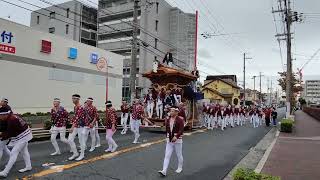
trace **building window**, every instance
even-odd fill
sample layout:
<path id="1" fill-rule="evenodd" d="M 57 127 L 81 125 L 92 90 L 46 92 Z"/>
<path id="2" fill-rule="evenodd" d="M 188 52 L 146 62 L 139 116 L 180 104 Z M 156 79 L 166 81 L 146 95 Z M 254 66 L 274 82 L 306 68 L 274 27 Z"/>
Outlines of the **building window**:
<path id="1" fill-rule="evenodd" d="M 123 71 L 123 75 L 130 75 L 130 68 L 124 68 Z"/>
<path id="2" fill-rule="evenodd" d="M 49 27 L 49 33 L 50 33 L 54 34 L 55 32 L 55 27 L 51 27 L 50 29 Z"/>
<path id="3" fill-rule="evenodd" d="M 69 25 L 67 23 L 66 28 L 66 34 L 70 33 L 69 32 Z"/>
<path id="4" fill-rule="evenodd" d="M 154 61 L 157 61 L 157 56 L 154 56 Z"/>
<path id="5" fill-rule="evenodd" d="M 156 2 L 156 12 L 158 15 L 159 9 L 159 2 Z"/>
<path id="6" fill-rule="evenodd" d="M 40 22 L 40 16 L 37 16 L 37 24 L 41 23 Z"/>
<path id="7" fill-rule="evenodd" d="M 50 19 L 55 19 L 55 12 L 50 12 Z"/>
<path id="8" fill-rule="evenodd" d="M 155 38 L 155 46 L 154 46 L 156 50 L 158 47 L 158 40 L 159 39 Z"/>
<path id="9" fill-rule="evenodd" d="M 66 10 L 67 16 L 66 14 L 67 18 L 69 18 L 69 13 L 70 9 L 68 7 Z"/>
<path id="10" fill-rule="evenodd" d="M 155 31 L 158 31 L 158 25 L 159 21 L 157 19 L 155 22 Z"/>

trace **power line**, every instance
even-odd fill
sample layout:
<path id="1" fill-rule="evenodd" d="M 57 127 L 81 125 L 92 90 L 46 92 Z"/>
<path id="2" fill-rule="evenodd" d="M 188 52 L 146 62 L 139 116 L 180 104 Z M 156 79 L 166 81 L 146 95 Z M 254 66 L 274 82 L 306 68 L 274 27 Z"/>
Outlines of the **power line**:
<path id="1" fill-rule="evenodd" d="M 226 32 L 225 28 L 222 23 L 220 23 L 218 19 L 213 15 L 212 10 L 209 9 L 208 6 L 209 8 L 208 4 L 206 4 L 204 0 L 199 0 L 199 1 L 202 5 L 207 11 L 209 15 L 209 17 L 211 17 L 217 24 L 217 25 L 221 27 L 221 32 L 222 30 L 221 34 L 230 34 Z M 243 51 L 242 46 L 233 38 L 234 37 L 230 35 L 228 36 L 227 36 L 231 42 L 237 44 L 238 48 L 242 51 Z M 192 2 L 194 2 L 193 0 Z"/>
<path id="2" fill-rule="evenodd" d="M 129 37 L 133 37 L 131 35 L 127 34 L 128 33 L 122 31 L 119 29 L 114 28 L 109 25 L 103 25 L 108 27 L 115 31 L 120 32 L 124 34 Z M 149 46 L 152 47 L 149 43 L 146 42 L 141 40 L 142 39 L 138 39 L 138 41 L 143 42 L 141 43 Z M 62 16 L 72 20 L 76 21 L 76 20 L 69 17 L 69 18 L 68 17 L 57 13 L 57 14 Z M 32 5 L 39 8 L 43 8 L 42 7 L 34 5 L 35 4 L 24 2 L 30 5 Z M 173 58 L 176 60 L 184 64 L 186 64 L 185 62 L 176 58 Z M 57 7 L 64 10 L 66 9 L 58 5 L 55 5 L 55 7 Z M 167 53 L 159 50 L 160 49 L 154 48 L 158 51 L 164 54 L 165 54 Z M 188 71 L 188 70 L 184 68 L 180 68 L 187 71 Z M 103 33 L 102 31 L 102 34 L 106 32 L 108 31 L 104 31 Z M 125 42 L 121 40 L 119 40 L 122 42 Z M 42 1 L 44 0 L 40 0 L 38 1 Z M 46 10 L 50 12 L 52 11 Z M 23 0 L 18 0 L 21 1 Z M 115 38 L 118 39 L 120 38 Z M 77 15 L 79 15 L 78 13 Z"/>
<path id="3" fill-rule="evenodd" d="M 147 30 L 138 24 L 137 26 L 141 29 L 139 30 L 143 32 L 146 34 L 151 37 L 158 39 L 159 42 L 172 48 L 177 49 L 177 51 L 183 52 L 184 53 L 188 55 L 188 53 L 186 51 L 182 50 L 177 47 L 173 45 L 169 42 L 165 40 L 161 40 L 163 39 L 159 37 Z M 106 9 L 105 9 L 100 10 L 104 13 L 106 13 L 106 11 L 111 12 L 103 15 L 109 15 L 118 14 L 110 10 Z M 122 20 L 123 19 L 119 19 L 120 22 L 121 20 L 121 22 L 129 25 L 133 27 L 133 24 L 130 23 Z M 99 6 L 98 4 L 90 0 L 85 0 L 91 3 Z"/>
<path id="4" fill-rule="evenodd" d="M 10 4 L 17 7 L 33 12 L 33 10 L 23 7 L 14 3 L 9 2 L 5 0 L 0 0 L 1 1 L 6 2 L 4 3 Z M 56 18 L 54 19 L 68 24 L 76 27 L 81 27 L 79 26 L 78 26 L 72 23 L 67 22 L 63 20 Z M 111 27 L 109 27 L 116 31 L 118 31 L 124 34 L 129 37 L 131 37 L 131 35 L 118 29 Z M 139 39 L 137 40 L 141 42 L 141 43 L 153 48 L 151 45 L 146 42 L 143 41 Z M 50 16 L 39 12 L 35 12 L 35 13 L 45 16 L 50 17 Z M 164 54 L 166 54 L 166 52 L 164 52 L 158 49 L 155 49 L 158 51 Z M 173 58 L 180 62 L 185 63 L 185 62 L 180 60 L 176 58 Z M 188 71 L 187 69 L 180 67 L 182 69 Z M 18 0 L 21 1 L 22 3 L 22 0 Z M 34 6 L 36 7 L 35 4 Z"/>
<path id="5" fill-rule="evenodd" d="M 279 50 L 281 62 L 281 66 L 284 72 L 285 70 L 284 69 L 283 54 L 282 53 L 281 42 L 278 38 L 277 40 L 279 48 L 280 52 Z M 276 14 L 272 13 L 273 17 L 273 19 L 276 31 L 276 34 L 279 34 L 276 21 L 275 15 Z M 273 7 L 272 10 L 273 11 L 274 11 Z"/>
<path id="6" fill-rule="evenodd" d="M 178 52 L 182 52 L 186 54 L 183 55 L 189 54 L 186 51 L 182 50 L 175 46 L 164 40 L 163 40 L 150 32 L 150 31 L 145 30 L 144 28 L 139 25 L 138 26 L 142 32 L 143 32 L 147 35 L 154 38 L 158 39 L 159 42 L 172 48 L 177 49 Z M 58 8 L 64 10 L 66 10 L 67 9 L 56 4 L 51 3 L 45 0 L 38 0 L 40 1 Z M 106 15 L 113 15 L 126 11 L 121 11 L 116 13 L 111 11 L 112 10 L 106 10 L 112 13 L 104 12 L 106 11 L 102 10 L 103 13 L 101 14 Z M 132 27 L 134 26 L 134 25 L 128 22 L 124 21 L 121 18 L 120 20 L 121 22 L 127 24 Z M 98 6 L 98 4 L 92 1 L 88 0 L 87 0 L 88 2 Z M 73 11 L 71 12 L 76 15 L 81 17 L 82 15 Z M 110 28 L 111 27 L 105 24 L 99 27 L 103 27 L 106 26 Z"/>

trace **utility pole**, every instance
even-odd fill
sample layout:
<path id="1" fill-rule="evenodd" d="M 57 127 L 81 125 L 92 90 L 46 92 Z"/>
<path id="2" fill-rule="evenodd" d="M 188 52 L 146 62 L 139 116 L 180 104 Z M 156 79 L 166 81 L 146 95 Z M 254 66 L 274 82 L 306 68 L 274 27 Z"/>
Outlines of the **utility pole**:
<path id="1" fill-rule="evenodd" d="M 244 98 L 243 103 L 244 107 L 246 104 L 246 60 L 252 59 L 253 58 L 246 57 L 246 53 L 244 53 L 243 56 L 243 64 L 244 62 L 243 71 L 243 75 L 244 77 L 243 84 L 244 93 L 243 100 Z"/>
<path id="2" fill-rule="evenodd" d="M 268 78 L 267 83 L 267 102 L 268 100 L 270 104 L 270 85 L 269 87 L 270 83 L 269 85 L 270 79 L 271 78 Z"/>
<path id="3" fill-rule="evenodd" d="M 291 28 L 292 20 L 291 13 L 290 0 L 283 0 L 285 1 L 284 5 L 285 7 L 286 25 L 286 30 L 287 30 L 286 34 L 287 38 L 286 37 L 287 45 L 287 64 L 286 83 L 286 99 L 287 111 L 287 115 L 288 117 L 291 113 L 291 108 L 292 90 L 291 82 L 292 80 L 292 70 L 291 43 Z"/>
<path id="4" fill-rule="evenodd" d="M 254 101 L 256 101 L 256 80 L 257 76 L 253 76 L 254 84 Z"/>
<path id="5" fill-rule="evenodd" d="M 273 100 L 272 95 L 273 95 L 272 90 L 272 80 L 271 78 L 270 91 L 270 105 L 272 105 L 272 98 Z"/>
<path id="6" fill-rule="evenodd" d="M 263 100 L 262 93 L 262 75 L 263 77 L 262 72 L 259 73 L 260 83 L 259 82 L 260 86 L 260 94 L 259 101 L 260 99 L 260 104 L 262 104 L 262 98 Z"/>
<path id="7" fill-rule="evenodd" d="M 288 118 L 292 111 L 291 102 L 293 96 L 292 89 L 292 62 L 291 45 L 292 35 L 291 30 L 291 26 L 293 22 L 301 22 L 303 21 L 302 16 L 303 18 L 303 14 L 291 10 L 291 0 L 279 0 L 279 8 L 281 9 L 271 11 L 274 13 L 283 13 L 283 20 L 281 20 L 285 22 L 285 30 L 284 34 L 277 34 L 276 37 L 280 40 L 286 40 L 287 48 L 287 61 L 286 82 L 286 104 L 287 110 L 286 114 Z M 282 37 L 280 36 L 285 36 L 285 38 L 279 38 L 277 37 Z M 284 4 L 284 9 L 282 9 L 282 8 Z"/>
<path id="8" fill-rule="evenodd" d="M 137 40 L 138 28 L 138 16 L 139 0 L 134 0 L 133 15 L 133 22 L 132 47 L 131 63 L 130 84 L 130 92 L 131 90 L 130 98 L 131 104 L 136 97 L 136 77 L 137 71 L 136 73 L 137 66 L 136 68 L 137 62 L 137 44 L 138 38 Z"/>

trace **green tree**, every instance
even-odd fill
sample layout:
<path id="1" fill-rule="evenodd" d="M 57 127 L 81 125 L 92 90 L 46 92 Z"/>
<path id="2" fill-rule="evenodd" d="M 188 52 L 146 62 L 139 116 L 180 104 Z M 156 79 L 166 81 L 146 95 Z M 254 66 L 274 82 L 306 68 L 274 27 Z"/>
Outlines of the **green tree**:
<path id="1" fill-rule="evenodd" d="M 293 79 L 291 82 L 291 84 L 292 92 L 295 93 L 301 92 L 304 89 L 300 86 L 299 81 L 299 80 L 296 74 L 293 73 L 292 75 Z M 279 76 L 280 74 L 280 79 L 279 77 L 278 82 L 284 92 L 286 89 L 286 72 L 278 72 Z"/>
<path id="2" fill-rule="evenodd" d="M 299 80 L 296 74 L 292 73 L 292 77 L 291 86 L 292 92 L 293 94 L 297 94 L 297 93 L 302 91 L 303 89 L 300 85 Z M 279 72 L 277 73 L 281 76 L 280 77 L 278 80 L 279 85 L 281 86 L 283 92 L 284 91 L 285 93 L 286 89 L 286 77 L 287 73 L 285 72 Z M 296 100 L 295 102 L 295 98 L 296 97 L 292 96 L 291 103 L 290 103 L 292 108 L 293 107 L 294 107 Z"/>

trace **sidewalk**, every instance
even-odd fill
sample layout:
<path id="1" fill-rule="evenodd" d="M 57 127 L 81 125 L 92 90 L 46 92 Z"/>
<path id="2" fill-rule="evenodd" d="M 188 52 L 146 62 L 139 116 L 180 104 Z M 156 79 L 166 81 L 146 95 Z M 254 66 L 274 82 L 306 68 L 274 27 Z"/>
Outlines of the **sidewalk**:
<path id="1" fill-rule="evenodd" d="M 295 119 L 296 119 L 294 132 L 291 134 L 281 133 L 274 146 L 261 172 L 272 175 L 280 176 L 282 180 L 320 180 L 320 122 L 305 113 L 301 111 L 297 111 L 295 115 Z"/>

